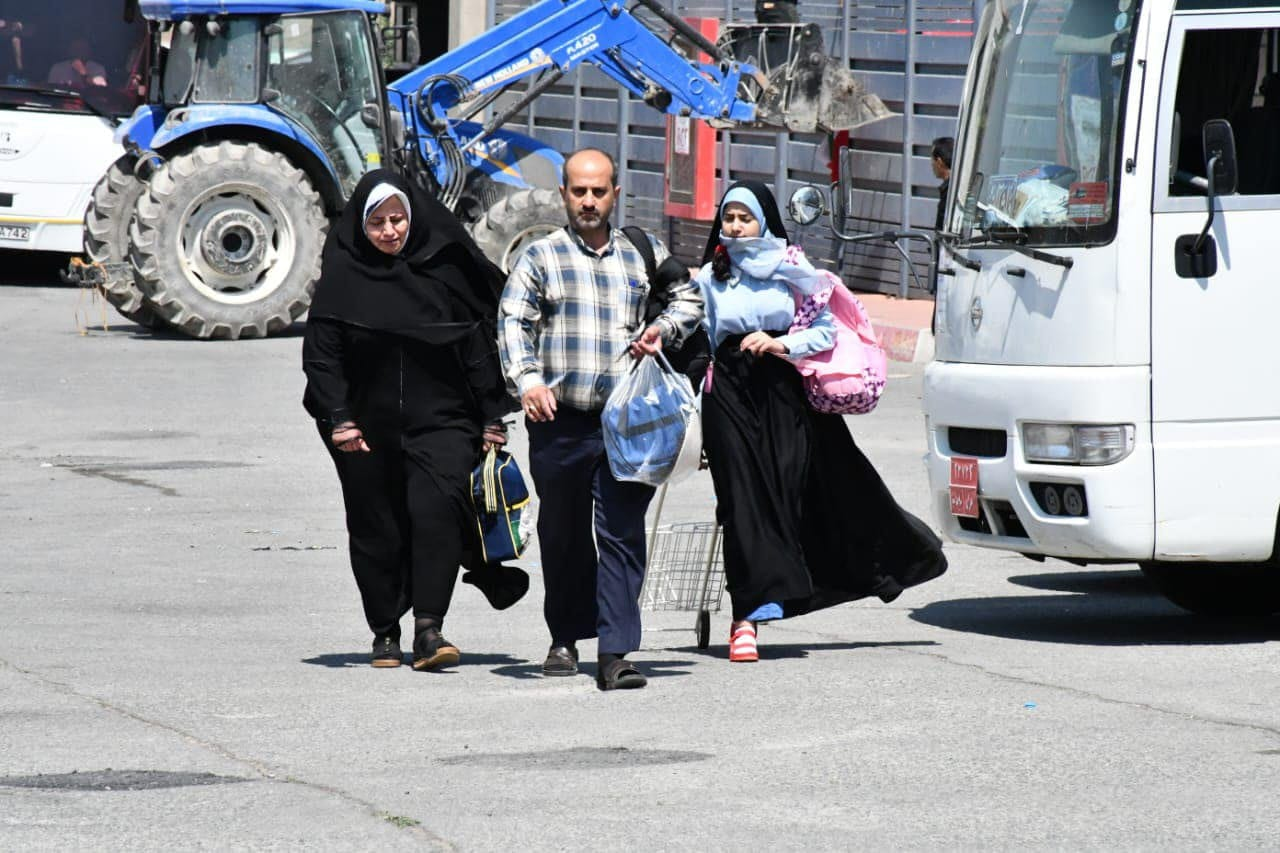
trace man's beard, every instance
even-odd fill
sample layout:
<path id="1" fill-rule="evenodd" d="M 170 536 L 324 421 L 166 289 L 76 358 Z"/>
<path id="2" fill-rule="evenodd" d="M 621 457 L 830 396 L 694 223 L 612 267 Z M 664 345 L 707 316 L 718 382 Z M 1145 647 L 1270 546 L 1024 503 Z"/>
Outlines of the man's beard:
<path id="1" fill-rule="evenodd" d="M 597 210 L 589 214 L 583 213 L 571 217 L 571 222 L 576 231 L 586 231 L 593 230 L 602 226 L 606 220 Z"/>

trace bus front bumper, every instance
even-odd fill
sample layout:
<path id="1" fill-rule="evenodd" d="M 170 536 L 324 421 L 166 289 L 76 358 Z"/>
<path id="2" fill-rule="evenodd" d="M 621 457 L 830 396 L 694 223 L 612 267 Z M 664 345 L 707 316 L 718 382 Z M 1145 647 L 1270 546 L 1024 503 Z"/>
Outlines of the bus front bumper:
<path id="1" fill-rule="evenodd" d="M 925 371 L 924 400 L 928 438 L 927 467 L 935 515 L 946 535 L 958 543 L 1087 561 L 1133 561 L 1150 559 L 1154 549 L 1154 503 L 1148 367 L 1038 367 L 933 362 Z M 1122 460 L 1106 465 L 1056 464 L 1026 461 L 1021 426 L 1027 422 L 1088 425 L 1133 424 L 1133 448 Z M 952 513 L 952 460 L 958 457 L 977 459 L 977 519 Z"/>

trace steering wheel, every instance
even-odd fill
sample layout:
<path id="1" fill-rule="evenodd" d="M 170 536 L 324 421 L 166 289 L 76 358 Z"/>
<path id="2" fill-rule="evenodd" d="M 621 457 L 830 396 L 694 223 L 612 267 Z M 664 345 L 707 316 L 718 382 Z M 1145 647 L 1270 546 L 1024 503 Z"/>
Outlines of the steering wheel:
<path id="1" fill-rule="evenodd" d="M 323 112 L 330 116 L 333 120 L 335 125 L 341 129 L 351 143 L 353 151 L 359 153 L 361 149 L 358 141 L 351 130 L 343 121 L 336 111 L 322 100 L 318 95 L 310 91 L 303 92 L 305 97 L 320 107 Z"/>

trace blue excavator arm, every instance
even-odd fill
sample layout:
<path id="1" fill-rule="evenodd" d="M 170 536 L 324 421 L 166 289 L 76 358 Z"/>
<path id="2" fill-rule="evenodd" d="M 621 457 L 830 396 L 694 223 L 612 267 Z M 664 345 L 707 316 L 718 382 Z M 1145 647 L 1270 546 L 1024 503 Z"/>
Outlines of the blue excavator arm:
<path id="1" fill-rule="evenodd" d="M 406 117 L 407 143 L 434 178 L 442 201 L 452 207 L 462 198 L 468 174 L 478 168 L 500 182 L 521 185 L 520 170 L 494 152 L 531 151 L 554 163 L 560 156 L 527 138 L 502 130 L 502 126 L 576 67 L 588 62 L 654 108 L 667 113 L 707 120 L 719 127 L 763 127 L 794 131 L 850 129 L 891 114 L 839 61 L 826 57 L 818 29 L 810 25 L 791 30 L 787 61 L 767 73 L 711 41 L 656 0 L 635 0 L 630 8 L 619 0 L 542 0 L 503 23 L 389 84 L 389 100 Z"/>
<path id="2" fill-rule="evenodd" d="M 756 105 L 739 97 L 740 78 L 759 74 L 753 66 L 734 62 L 725 56 L 713 63 L 692 62 L 648 28 L 645 23 L 616 0 L 543 0 L 486 33 L 395 81 L 389 88 L 410 100 L 426 115 L 443 116 L 450 108 L 499 92 L 533 74 L 558 79 L 584 62 L 594 65 L 626 89 L 663 111 L 739 124 L 750 124 L 758 120 Z M 683 21 L 668 14 L 658 3 L 640 2 L 663 17 L 684 36 L 714 57 L 721 52 Z"/>

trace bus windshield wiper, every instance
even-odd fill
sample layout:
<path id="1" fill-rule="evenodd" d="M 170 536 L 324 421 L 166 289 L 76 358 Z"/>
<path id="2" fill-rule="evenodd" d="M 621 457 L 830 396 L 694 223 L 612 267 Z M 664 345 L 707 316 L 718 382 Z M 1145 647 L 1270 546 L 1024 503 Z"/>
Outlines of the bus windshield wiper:
<path id="1" fill-rule="evenodd" d="M 947 232 L 938 232 L 938 240 L 945 247 L 952 258 L 961 266 L 974 272 L 980 272 L 982 267 L 980 262 L 969 258 L 958 251 L 960 245 L 958 235 Z"/>
<path id="2" fill-rule="evenodd" d="M 0 84 L 0 91 L 9 91 L 26 93 L 43 96 L 49 98 L 71 99 L 80 101 L 88 111 L 98 116 L 113 122 L 117 119 L 92 103 L 82 92 L 50 86 L 4 84 Z"/>
<path id="3" fill-rule="evenodd" d="M 969 242 L 967 248 L 1006 248 L 1033 259 L 1071 269 L 1074 264 L 1073 258 L 1060 256 L 1025 246 L 1028 238 L 1021 229 L 996 227 L 988 229 L 984 232 L 986 240 L 982 242 Z"/>

